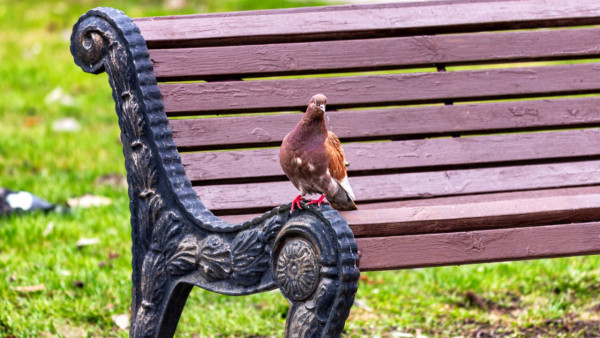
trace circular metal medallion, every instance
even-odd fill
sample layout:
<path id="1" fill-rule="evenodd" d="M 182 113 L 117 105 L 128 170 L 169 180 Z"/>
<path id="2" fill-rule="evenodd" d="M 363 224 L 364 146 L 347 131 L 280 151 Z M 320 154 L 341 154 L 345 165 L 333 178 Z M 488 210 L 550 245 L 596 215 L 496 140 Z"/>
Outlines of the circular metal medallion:
<path id="1" fill-rule="evenodd" d="M 317 253 L 312 245 L 307 240 L 300 238 L 295 238 L 287 242 L 280 252 L 277 261 L 277 267 L 275 279 L 281 290 L 288 298 L 295 300 L 303 300 L 312 294 L 318 283 L 319 266 Z"/>

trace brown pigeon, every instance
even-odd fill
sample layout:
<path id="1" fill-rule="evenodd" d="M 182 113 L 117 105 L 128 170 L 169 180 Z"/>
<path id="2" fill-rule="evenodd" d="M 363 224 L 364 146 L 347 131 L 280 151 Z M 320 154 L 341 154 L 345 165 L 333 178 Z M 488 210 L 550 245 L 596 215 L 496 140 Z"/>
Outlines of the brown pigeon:
<path id="1" fill-rule="evenodd" d="M 337 136 L 326 129 L 324 118 L 326 98 L 323 94 L 317 94 L 312 97 L 305 113 L 293 130 L 284 138 L 279 154 L 280 163 L 284 172 L 300 193 L 292 202 L 291 213 L 295 206 L 301 209 L 300 201 L 305 194 L 322 194 L 318 200 L 311 200 L 308 204 L 317 203 L 319 207 L 325 196 L 333 208 L 340 210 L 356 210 L 357 208 L 354 202 L 354 194 L 348 182 L 344 152 Z"/>

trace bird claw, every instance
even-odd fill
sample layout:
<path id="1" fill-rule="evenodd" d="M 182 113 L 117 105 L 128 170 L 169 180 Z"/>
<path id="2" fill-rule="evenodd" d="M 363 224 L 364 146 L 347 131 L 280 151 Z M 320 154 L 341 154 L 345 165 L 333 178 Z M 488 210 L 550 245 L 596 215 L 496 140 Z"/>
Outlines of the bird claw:
<path id="1" fill-rule="evenodd" d="M 312 200 L 307 203 L 307 205 L 313 204 L 317 204 L 318 207 L 320 207 L 325 197 L 325 195 L 321 195 L 321 197 L 320 198 L 316 200 Z"/>
<path id="2" fill-rule="evenodd" d="M 300 202 L 303 201 L 302 196 L 303 195 L 299 195 L 292 201 L 290 213 L 293 213 L 295 207 L 297 204 L 298 209 L 302 209 Z"/>

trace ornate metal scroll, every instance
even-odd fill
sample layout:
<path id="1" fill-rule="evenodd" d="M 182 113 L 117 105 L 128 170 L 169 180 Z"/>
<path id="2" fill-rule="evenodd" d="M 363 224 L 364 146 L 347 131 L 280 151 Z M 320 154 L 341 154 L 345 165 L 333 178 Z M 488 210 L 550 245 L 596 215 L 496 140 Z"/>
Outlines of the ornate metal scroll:
<path id="1" fill-rule="evenodd" d="M 123 12 L 109 8 L 96 8 L 83 15 L 75 25 L 71 39 L 71 51 L 76 62 L 84 71 L 97 74 L 106 71 L 112 88 L 121 132 L 129 190 L 132 233 L 133 270 L 131 337 L 160 337 L 173 335 L 189 292 L 194 285 L 223 294 L 238 295 L 255 293 L 279 287 L 291 304 L 287 321 L 286 336 L 340 336 L 354 298 L 358 280 L 357 251 L 352 232 L 336 211 L 328 207 L 319 209 L 309 206 L 291 215 L 289 205 L 281 206 L 251 221 L 233 225 L 216 218 L 199 200 L 186 176 L 169 127 L 146 45 L 136 25 Z"/>

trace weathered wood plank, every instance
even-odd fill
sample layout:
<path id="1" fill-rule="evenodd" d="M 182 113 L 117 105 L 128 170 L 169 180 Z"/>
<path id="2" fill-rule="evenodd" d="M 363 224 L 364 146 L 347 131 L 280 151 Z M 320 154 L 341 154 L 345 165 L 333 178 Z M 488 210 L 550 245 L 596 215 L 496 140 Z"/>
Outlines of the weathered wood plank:
<path id="1" fill-rule="evenodd" d="M 359 212 L 368 210 L 393 209 L 410 209 L 436 207 L 451 207 L 454 205 L 463 206 L 468 209 L 468 204 L 487 203 L 500 205 L 506 203 L 515 204 L 510 201 L 519 200 L 529 200 L 533 201 L 539 199 L 560 199 L 580 195 L 595 195 L 600 194 L 600 186 L 586 186 L 584 187 L 547 189 L 495 193 L 464 195 L 444 197 L 421 199 L 359 204 Z M 231 223 L 242 223 L 259 216 L 262 214 L 235 214 L 233 215 L 223 215 L 219 218 Z M 355 222 L 353 214 L 357 211 L 343 211 L 339 213 L 348 221 L 351 228 Z M 600 217 L 598 213 L 594 217 Z"/>
<path id="2" fill-rule="evenodd" d="M 587 195 L 563 196 L 529 199 L 524 198 L 515 200 L 452 205 L 444 205 L 389 209 L 370 209 L 353 212 L 344 212 L 343 215 L 351 226 L 356 237 L 380 237 L 412 234 L 475 230 L 534 225 L 545 225 L 569 222 L 594 221 L 600 221 L 600 194 L 589 194 Z"/>
<path id="3" fill-rule="evenodd" d="M 456 204 L 463 204 L 483 202 L 491 202 L 504 201 L 518 199 L 531 199 L 562 196 L 570 196 L 592 194 L 600 194 L 600 186 L 585 186 L 561 188 L 552 188 L 510 192 L 475 194 L 432 198 L 382 202 L 370 203 L 360 205 L 360 210 L 368 210 L 392 208 L 407 207 L 415 207 Z"/>
<path id="4" fill-rule="evenodd" d="M 458 264 L 559 257 L 575 255 L 600 254 L 600 222 L 593 222 L 531 227 L 464 232 L 387 237 L 361 238 L 356 239 L 359 251 L 361 271 L 425 267 Z"/>
<path id="5" fill-rule="evenodd" d="M 363 139 L 419 137 L 465 133 L 504 132 L 538 128 L 543 129 L 562 127 L 600 126 L 600 97 L 586 97 L 573 99 L 557 99 L 458 105 L 369 110 L 337 111 L 326 112 L 326 122 L 330 130 L 334 131 L 342 140 L 358 140 Z M 192 150 L 266 146 L 279 145 L 285 135 L 293 128 L 300 118 L 300 114 L 271 115 L 169 120 L 174 139 L 180 151 Z"/>
<path id="6" fill-rule="evenodd" d="M 459 170 L 447 170 L 384 175 L 349 177 L 358 202 L 371 202 L 462 195 L 484 193 L 596 185 L 600 184 L 600 161 L 590 161 L 483 168 Z M 263 211 L 275 206 L 290 202 L 299 193 L 289 181 L 249 184 L 230 184 L 194 187 L 200 199 L 212 211 L 222 214 L 233 214 L 243 210 L 248 213 Z"/>
<path id="7" fill-rule="evenodd" d="M 134 20 L 151 49 L 175 46 L 192 46 L 223 45 L 289 41 L 306 41 L 320 39 L 345 39 L 365 37 L 474 31 L 488 29 L 505 29 L 548 27 L 567 25 L 588 25 L 600 23 L 600 11 L 595 0 L 583 0 L 566 2 L 562 0 L 510 1 L 448 1 L 339 6 L 262 11 L 169 17 L 139 18 Z"/>
<path id="8" fill-rule="evenodd" d="M 426 139 L 403 141 L 368 143 L 353 143 L 344 145 L 346 157 L 351 164 L 348 168 L 350 174 L 356 173 L 378 171 L 407 170 L 427 167 L 431 171 L 436 167 L 467 166 L 504 162 L 529 161 L 600 156 L 600 129 L 577 130 L 524 134 L 511 134 L 475 137 Z M 186 153 L 180 154 L 188 177 L 191 181 L 232 180 L 248 179 L 259 180 L 270 179 L 284 175 L 280 166 L 277 148 L 238 151 Z"/>
<path id="9" fill-rule="evenodd" d="M 596 221 L 600 220 L 600 188 L 596 187 L 596 193 L 590 194 L 511 199 L 512 200 L 487 201 L 463 204 L 446 204 L 425 206 L 369 209 L 341 212 L 353 231 L 355 237 L 381 237 L 429 233 L 452 232 L 523 226 L 556 224 L 570 222 Z M 222 216 L 223 219 L 237 223 L 251 219 L 249 215 L 239 215 L 235 216 Z"/>
<path id="10" fill-rule="evenodd" d="M 565 65 L 449 72 L 392 74 L 386 75 L 251 81 L 163 84 L 159 85 L 162 94 L 166 112 L 172 115 L 226 113 L 304 109 L 310 97 L 316 93 L 323 93 L 327 95 L 329 108 L 357 107 L 361 106 L 427 103 L 438 103 L 450 99 L 454 101 L 499 99 L 523 97 L 589 93 L 600 91 L 600 64 L 595 63 Z"/>
<path id="11" fill-rule="evenodd" d="M 162 49 L 149 50 L 153 62 L 155 75 L 162 81 L 213 79 L 220 77 L 245 77 L 370 70 L 376 70 L 411 67 L 430 67 L 437 64 L 452 65 L 472 64 L 487 61 L 501 62 L 549 60 L 578 57 L 599 57 L 600 51 L 597 45 L 600 28 L 564 29 L 559 30 L 438 35 L 434 35 L 393 38 L 309 42 L 305 43 L 248 45 L 219 47 Z"/>

